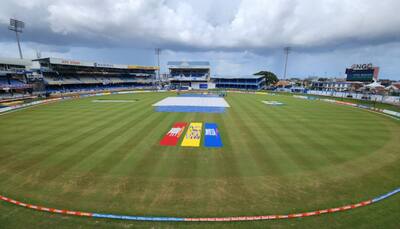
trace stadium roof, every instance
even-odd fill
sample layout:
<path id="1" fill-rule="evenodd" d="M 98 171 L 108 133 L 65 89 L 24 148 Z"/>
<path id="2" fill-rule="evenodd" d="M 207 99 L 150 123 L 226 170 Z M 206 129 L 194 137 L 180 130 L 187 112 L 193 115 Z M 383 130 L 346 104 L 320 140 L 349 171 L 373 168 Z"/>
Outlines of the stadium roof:
<path id="1" fill-rule="evenodd" d="M 0 57 L 0 64 L 13 65 L 27 66 L 31 66 L 32 64 L 32 60 L 30 59 L 24 59 L 12 58 L 8 58 Z"/>
<path id="2" fill-rule="evenodd" d="M 210 63 L 207 61 L 169 61 L 167 64 L 169 69 L 170 68 L 208 68 L 206 69 L 210 68 Z"/>
<path id="3" fill-rule="evenodd" d="M 213 79 L 258 79 L 263 77 L 265 76 L 259 75 L 246 75 L 242 76 L 234 75 L 226 75 L 228 76 L 224 75 L 225 76 L 219 75 L 214 76 L 210 77 Z"/>
<path id="4" fill-rule="evenodd" d="M 57 64 L 75 66 L 91 67 L 108 68 L 129 69 L 139 69 L 152 70 L 156 70 L 159 68 L 155 66 L 148 66 L 130 65 L 112 64 L 93 62 L 76 60 L 64 59 L 59 58 L 47 57 L 48 58 L 43 58 L 32 60 L 35 61 L 49 61 L 50 64 Z"/>
<path id="5" fill-rule="evenodd" d="M 374 82 L 365 86 L 365 87 L 370 88 L 372 88 L 385 87 L 379 83 L 375 81 Z"/>

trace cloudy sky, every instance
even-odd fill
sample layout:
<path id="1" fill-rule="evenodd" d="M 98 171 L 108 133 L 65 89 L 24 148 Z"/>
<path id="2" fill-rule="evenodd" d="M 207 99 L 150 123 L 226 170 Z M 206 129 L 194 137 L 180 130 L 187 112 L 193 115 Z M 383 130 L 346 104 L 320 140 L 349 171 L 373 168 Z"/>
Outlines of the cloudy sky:
<path id="1" fill-rule="evenodd" d="M 43 57 L 51 56 L 111 63 L 151 65 L 156 64 L 154 47 L 162 47 L 161 64 L 164 72 L 167 60 L 210 60 L 213 74 L 227 75 L 232 74 L 248 75 L 260 70 L 270 70 L 281 76 L 283 75 L 284 61 L 283 47 L 290 46 L 292 51 L 289 57 L 288 76 L 305 77 L 310 75 L 329 76 L 343 75 L 346 67 L 356 63 L 372 63 L 381 67 L 381 78 L 400 79 L 400 0 L 200 0 L 26 0 L 2 0 L 0 8 L 0 57 L 18 57 L 15 35 L 7 29 L 10 16 L 25 21 L 26 27 L 22 36 L 24 57 L 35 58 L 36 49 L 40 51 Z"/>

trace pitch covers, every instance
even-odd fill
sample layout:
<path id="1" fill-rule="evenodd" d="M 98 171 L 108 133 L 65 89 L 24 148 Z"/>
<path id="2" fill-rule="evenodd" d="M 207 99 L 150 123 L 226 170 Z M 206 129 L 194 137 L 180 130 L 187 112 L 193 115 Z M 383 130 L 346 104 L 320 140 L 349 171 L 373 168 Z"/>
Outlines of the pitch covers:
<path id="1" fill-rule="evenodd" d="M 178 142 L 187 125 L 187 123 L 183 122 L 177 122 L 179 123 L 175 123 L 172 128 L 171 128 L 160 142 L 160 145 L 167 146 L 173 146 L 177 145 Z"/>
<path id="2" fill-rule="evenodd" d="M 183 140 L 181 144 L 181 146 L 188 147 L 199 147 L 200 145 L 201 138 L 202 132 L 202 123 L 200 122 L 192 122 L 194 123 L 190 123 L 189 127 Z"/>
<path id="3" fill-rule="evenodd" d="M 203 132 L 202 131 L 203 124 L 200 122 L 192 122 L 189 126 L 180 145 L 183 147 L 200 147 L 201 140 Z M 205 123 L 204 128 L 204 146 L 211 148 L 217 148 L 222 147 L 222 141 L 219 133 L 218 128 L 216 123 Z M 180 140 L 180 136 L 183 134 L 188 123 L 184 122 L 176 122 L 172 127 L 166 134 L 160 142 L 160 145 L 165 146 L 176 146 Z"/>
<path id="4" fill-rule="evenodd" d="M 214 147 L 219 148 L 217 147 L 222 147 L 222 143 L 221 139 L 217 126 L 217 124 L 213 123 L 205 123 L 204 146 L 207 147 Z"/>

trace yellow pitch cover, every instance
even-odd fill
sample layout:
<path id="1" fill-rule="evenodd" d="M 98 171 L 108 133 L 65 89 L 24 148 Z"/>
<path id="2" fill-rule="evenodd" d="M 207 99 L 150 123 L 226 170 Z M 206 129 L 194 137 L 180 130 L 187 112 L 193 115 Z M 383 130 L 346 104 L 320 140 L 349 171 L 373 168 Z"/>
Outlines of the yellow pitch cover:
<path id="1" fill-rule="evenodd" d="M 200 145 L 201 138 L 202 132 L 202 123 L 200 122 L 192 122 L 194 123 L 190 123 L 189 127 L 183 140 L 181 144 L 181 146 L 190 147 L 199 147 Z"/>

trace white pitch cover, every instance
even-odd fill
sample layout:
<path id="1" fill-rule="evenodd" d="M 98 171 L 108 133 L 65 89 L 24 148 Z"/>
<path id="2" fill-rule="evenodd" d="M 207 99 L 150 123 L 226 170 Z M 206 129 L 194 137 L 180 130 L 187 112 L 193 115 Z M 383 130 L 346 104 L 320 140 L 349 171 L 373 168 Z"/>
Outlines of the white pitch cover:
<path id="1" fill-rule="evenodd" d="M 214 97 L 168 97 L 152 105 L 153 106 L 187 106 L 206 107 L 230 107 L 230 106 L 226 101 L 224 98 Z"/>

